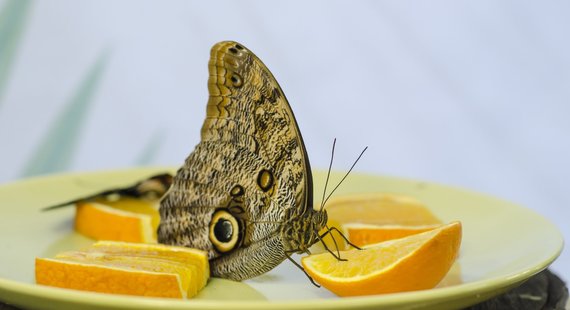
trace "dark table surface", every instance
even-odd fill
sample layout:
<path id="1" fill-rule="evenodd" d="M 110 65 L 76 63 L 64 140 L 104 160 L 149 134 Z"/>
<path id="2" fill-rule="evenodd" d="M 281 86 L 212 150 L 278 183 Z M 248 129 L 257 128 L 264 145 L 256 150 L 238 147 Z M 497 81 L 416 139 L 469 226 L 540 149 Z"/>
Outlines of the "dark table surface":
<path id="1" fill-rule="evenodd" d="M 547 269 L 531 278 L 520 286 L 502 295 L 471 307 L 465 310 L 487 310 L 494 309 L 498 310 L 505 309 L 534 310 L 564 310 L 568 300 L 568 290 L 564 282 L 557 276 Z M 15 310 L 22 309 L 0 302 L 0 310 Z"/>

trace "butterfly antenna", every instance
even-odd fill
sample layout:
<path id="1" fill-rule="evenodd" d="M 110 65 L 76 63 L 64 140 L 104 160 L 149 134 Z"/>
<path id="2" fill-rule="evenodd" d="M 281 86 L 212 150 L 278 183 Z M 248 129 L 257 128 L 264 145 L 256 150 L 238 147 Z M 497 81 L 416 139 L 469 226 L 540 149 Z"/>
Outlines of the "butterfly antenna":
<path id="1" fill-rule="evenodd" d="M 330 176 L 330 173 L 331 171 L 334 158 L 334 154 L 336 142 L 336 138 L 334 138 L 332 148 L 331 157 L 328 170 L 324 188 L 322 200 L 321 199 L 322 202 L 319 210 L 321 210 L 324 208 L 324 204 L 327 187 Z"/>
<path id="2" fill-rule="evenodd" d="M 362 151 L 358 157 L 352 165 L 348 171 L 341 180 L 331 192 L 327 197 L 322 204 L 321 210 L 324 206 L 329 199 L 336 190 L 343 182 L 353 169 L 362 156 L 368 148 L 368 146 L 366 146 Z"/>

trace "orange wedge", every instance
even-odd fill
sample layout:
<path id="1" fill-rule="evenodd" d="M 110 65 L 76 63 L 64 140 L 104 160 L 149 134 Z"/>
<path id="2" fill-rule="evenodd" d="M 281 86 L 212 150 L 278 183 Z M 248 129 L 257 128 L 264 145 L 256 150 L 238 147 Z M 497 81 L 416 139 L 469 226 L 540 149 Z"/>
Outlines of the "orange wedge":
<path id="1" fill-rule="evenodd" d="M 95 201 L 122 211 L 135 213 L 136 214 L 142 214 L 150 216 L 151 220 L 151 225 L 154 227 L 158 227 L 160 220 L 160 216 L 158 212 L 158 208 L 159 200 L 150 200 L 140 199 L 128 197 L 121 197 L 116 200 L 111 200 L 103 198 Z"/>
<path id="2" fill-rule="evenodd" d="M 328 201 L 325 207 L 329 218 L 337 220 L 342 224 L 347 223 L 360 223 L 382 225 L 398 225 L 415 226 L 422 225 L 443 224 L 424 204 L 413 198 L 402 195 L 375 193 L 371 194 L 364 194 L 340 196 L 332 198 Z"/>
<path id="3" fill-rule="evenodd" d="M 348 223 L 343 225 L 342 226 L 346 236 L 350 242 L 357 246 L 361 247 L 366 245 L 378 243 L 389 240 L 401 238 L 416 234 L 435 229 L 441 226 L 440 224 L 432 225 L 415 226 L 393 225 L 375 225 L 355 223 Z"/>
<path id="4" fill-rule="evenodd" d="M 39 284 L 64 288 L 105 293 L 131 295 L 174 298 L 184 298 L 188 295 L 184 290 L 181 283 L 181 275 L 173 273 L 153 272 L 129 268 L 121 268 L 91 263 L 77 262 L 61 259 L 36 258 L 35 269 L 36 267 L 36 282 Z"/>
<path id="5" fill-rule="evenodd" d="M 413 198 L 402 195 L 378 193 L 370 194 L 362 194 L 339 196 L 330 199 L 325 206 L 328 217 L 328 226 L 336 228 L 342 232 L 347 232 L 346 226 L 352 226 L 354 232 L 353 236 L 357 242 L 364 241 L 358 239 L 365 238 L 371 242 L 389 240 L 424 231 L 422 228 L 435 228 L 443 223 L 422 203 Z M 384 228 L 373 231 L 355 231 L 354 227 L 357 223 L 373 225 Z M 348 244 L 334 232 L 335 241 L 340 249 L 346 249 Z M 326 235 L 323 240 L 331 250 L 336 248 L 330 235 Z M 316 253 L 323 252 L 322 246 L 318 245 L 310 250 Z M 326 228 L 319 233 L 324 234 Z"/>
<path id="6" fill-rule="evenodd" d="M 132 242 L 142 242 L 149 243 L 156 242 L 156 233 L 160 218 L 158 212 L 154 204 L 146 201 L 129 198 L 123 198 L 116 201 L 105 201 L 105 203 L 91 202 L 78 203 L 76 206 L 75 227 L 76 231 L 88 237 L 98 240 L 112 240 Z"/>
<path id="7" fill-rule="evenodd" d="M 340 252 L 340 256 L 348 261 L 339 261 L 329 253 L 325 253 L 307 256 L 302 259 L 302 264 L 308 274 L 319 283 L 334 293 L 340 296 L 349 296 L 379 294 L 426 289 L 434 288 L 443 278 L 449 270 L 458 255 L 462 232 L 460 221 L 451 223 L 429 231 L 368 246 L 362 250 L 354 249 Z"/>
<path id="8" fill-rule="evenodd" d="M 209 276 L 207 253 L 203 251 L 181 247 L 157 245 L 153 244 L 139 244 L 119 242 L 101 242 L 83 251 L 73 251 L 61 253 L 54 258 L 36 258 L 36 282 L 40 284 L 64 288 L 116 294 L 179 298 L 189 298 L 195 296 L 205 285 L 205 275 Z"/>
<path id="9" fill-rule="evenodd" d="M 197 249 L 185 247 L 156 244 L 149 244 L 133 243 L 109 241 L 99 241 L 92 245 L 87 251 L 97 252 L 101 252 L 114 255 L 135 256 L 161 259 L 165 259 L 188 265 L 192 265 L 197 266 L 198 275 L 196 279 L 199 289 L 204 288 L 210 276 L 209 262 L 207 252 Z"/>

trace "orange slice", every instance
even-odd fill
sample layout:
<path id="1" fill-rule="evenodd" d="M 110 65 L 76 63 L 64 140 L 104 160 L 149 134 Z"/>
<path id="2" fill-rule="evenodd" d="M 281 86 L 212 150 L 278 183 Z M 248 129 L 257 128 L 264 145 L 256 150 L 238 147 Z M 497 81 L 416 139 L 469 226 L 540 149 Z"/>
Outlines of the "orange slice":
<path id="1" fill-rule="evenodd" d="M 197 249 L 178 246 L 174 246 L 158 244 L 151 244 L 133 243 L 110 241 L 99 241 L 92 245 L 87 251 L 101 252 L 116 255 L 133 256 L 166 259 L 184 264 L 197 266 L 198 275 L 196 279 L 200 290 L 204 287 L 209 279 L 210 273 L 208 257 L 207 252 Z"/>
<path id="2" fill-rule="evenodd" d="M 349 223 L 359 223 L 381 225 L 394 225 L 417 226 L 443 224 L 440 220 L 422 203 L 413 198 L 401 195 L 376 193 L 371 194 L 364 194 L 340 196 L 330 199 L 325 206 L 329 219 L 336 220 L 342 224 Z"/>
<path id="3" fill-rule="evenodd" d="M 355 223 L 348 223 L 343 225 L 342 225 L 345 235 L 349 240 L 353 244 L 360 247 L 389 240 L 401 238 L 431 230 L 442 226 L 438 224 L 434 225 L 413 226 L 395 225 L 375 225 Z"/>
<path id="4" fill-rule="evenodd" d="M 105 204 L 94 202 L 89 202 L 79 203 L 76 205 L 75 228 L 78 232 L 88 237 L 98 240 L 112 240 L 132 242 L 144 242 L 149 243 L 156 242 L 156 232 L 160 218 L 158 212 L 152 203 L 140 200 L 124 198 L 114 202 L 105 202 Z"/>
<path id="5" fill-rule="evenodd" d="M 435 287 L 443 278 L 449 270 L 456 258 L 460 247 L 462 231 L 460 222 L 453 222 L 439 228 L 399 239 L 392 240 L 368 246 L 362 250 L 354 249 L 340 252 L 340 256 L 348 261 L 339 261 L 329 253 L 316 254 L 302 258 L 302 265 L 310 276 L 329 290 L 340 296 L 368 295 L 416 290 L 429 289 Z"/>
<path id="6" fill-rule="evenodd" d="M 136 214 L 142 214 L 150 216 L 151 220 L 151 224 L 153 228 L 158 228 L 160 221 L 160 216 L 158 212 L 159 199 L 153 200 L 140 199 L 128 197 L 121 197 L 115 200 L 111 200 L 103 198 L 95 202 L 98 202 L 122 211 L 135 213 Z"/>
<path id="7" fill-rule="evenodd" d="M 331 228 L 335 228 L 342 232 L 346 232 L 344 225 L 353 225 L 354 223 L 380 225 L 385 227 L 382 233 L 378 232 L 379 235 L 386 235 L 383 237 L 379 237 L 378 241 L 385 240 L 405 235 L 404 231 L 399 227 L 406 226 L 414 227 L 429 226 L 434 227 L 443 224 L 425 205 L 413 198 L 402 195 L 379 193 L 371 193 L 369 194 L 359 194 L 342 196 L 338 196 L 330 199 L 325 206 L 328 217 L 327 225 Z M 333 231 L 332 236 L 329 234 L 322 239 L 329 249 L 347 249 L 347 243 Z M 321 253 L 325 251 L 320 241 L 312 247 L 311 251 L 315 253 Z M 327 231 L 326 227 L 320 231 L 321 235 Z M 392 229 L 400 230 L 392 233 Z M 413 230 L 408 230 L 411 234 Z"/>
<path id="8" fill-rule="evenodd" d="M 105 241 L 97 243 L 84 251 L 71 251 L 58 254 L 55 258 L 36 258 L 36 282 L 40 284 L 58 287 L 107 293 L 163 297 L 183 298 L 195 296 L 205 285 L 209 277 L 209 266 L 206 252 L 199 250 L 181 247 L 151 244 L 116 242 Z"/>
<path id="9" fill-rule="evenodd" d="M 129 268 L 121 268 L 93 263 L 76 262 L 62 259 L 36 258 L 35 269 L 36 267 L 36 282 L 39 284 L 64 288 L 105 293 L 146 296 L 176 298 L 183 298 L 187 297 L 187 293 L 182 286 L 180 274 L 160 272 L 153 272 Z"/>

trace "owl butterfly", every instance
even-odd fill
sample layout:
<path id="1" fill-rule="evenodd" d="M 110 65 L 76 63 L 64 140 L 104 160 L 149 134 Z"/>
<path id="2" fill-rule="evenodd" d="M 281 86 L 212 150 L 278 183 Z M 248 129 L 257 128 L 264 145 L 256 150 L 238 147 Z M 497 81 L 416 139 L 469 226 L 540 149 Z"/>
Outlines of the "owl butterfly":
<path id="1" fill-rule="evenodd" d="M 158 231 L 158 239 L 160 243 L 198 248 L 208 251 L 212 275 L 239 281 L 257 276 L 267 272 L 295 253 L 303 253 L 320 238 L 319 232 L 327 223 L 326 211 L 313 209 L 312 180 L 311 169 L 301 134 L 292 111 L 279 84 L 265 65 L 248 49 L 236 42 L 221 42 L 212 47 L 209 63 L 209 98 L 206 110 L 206 117 L 201 130 L 201 140 L 174 177 L 173 185 L 162 200 L 160 208 L 161 222 Z"/>

